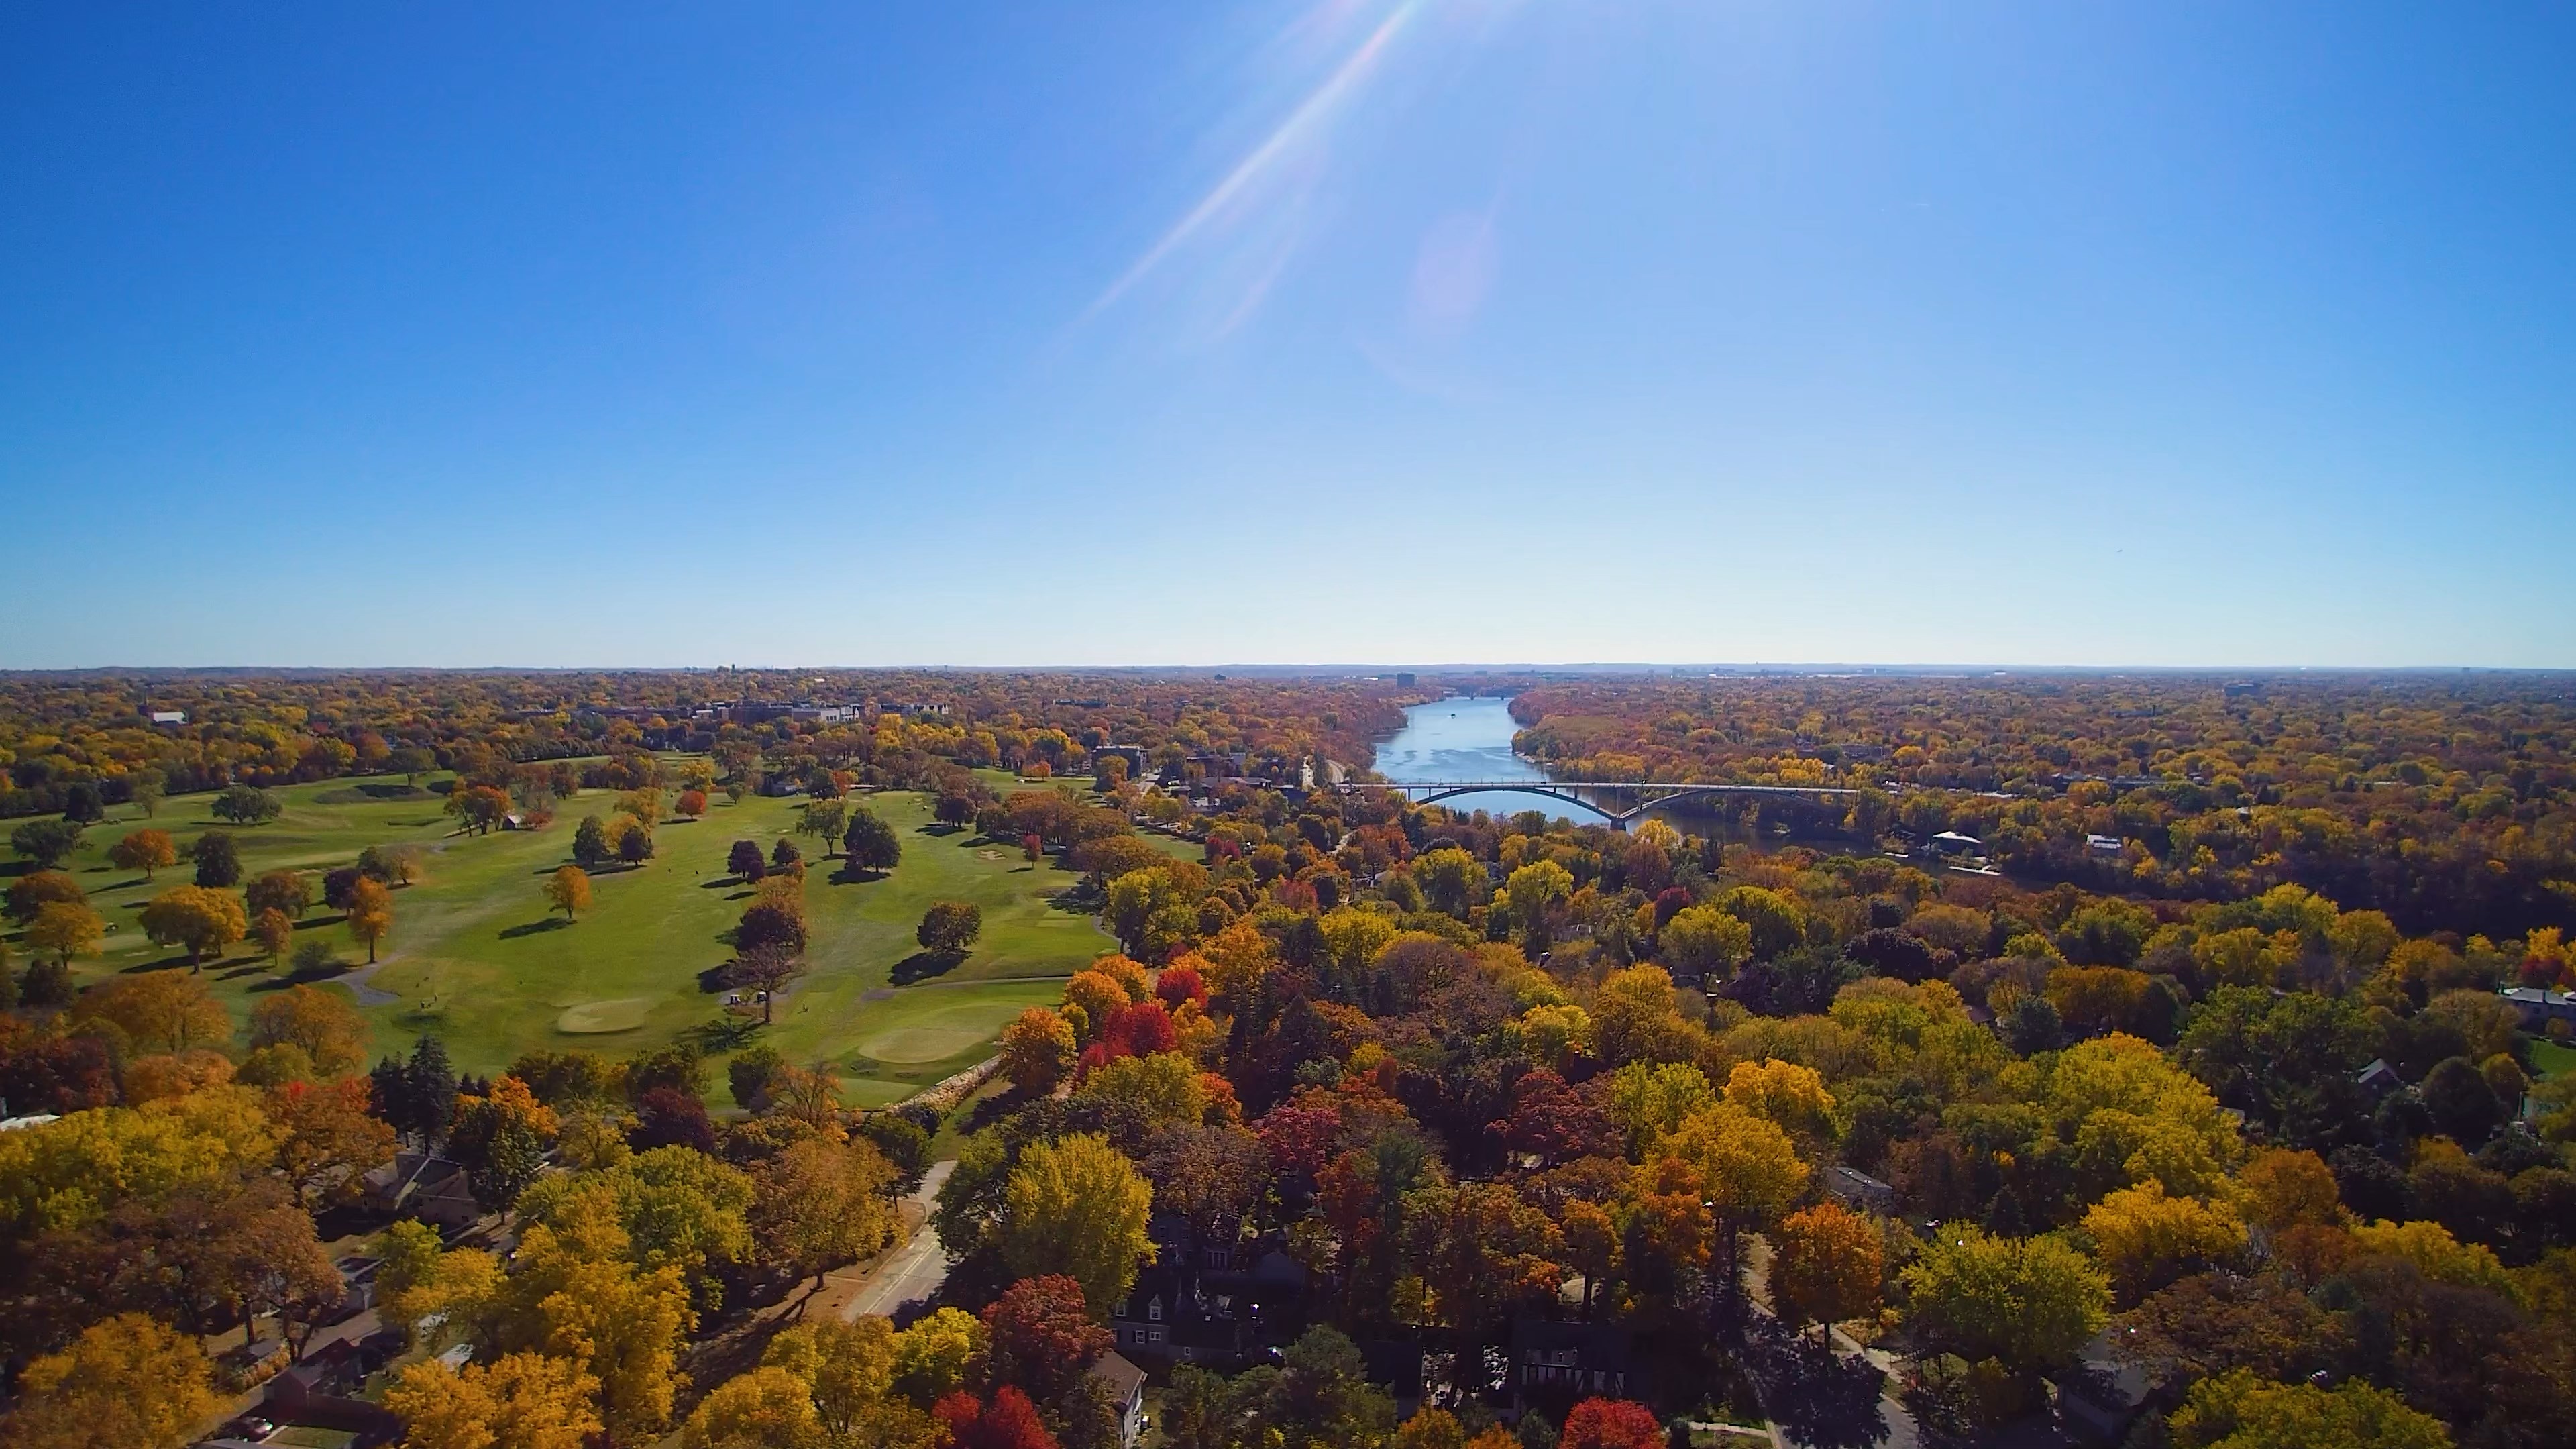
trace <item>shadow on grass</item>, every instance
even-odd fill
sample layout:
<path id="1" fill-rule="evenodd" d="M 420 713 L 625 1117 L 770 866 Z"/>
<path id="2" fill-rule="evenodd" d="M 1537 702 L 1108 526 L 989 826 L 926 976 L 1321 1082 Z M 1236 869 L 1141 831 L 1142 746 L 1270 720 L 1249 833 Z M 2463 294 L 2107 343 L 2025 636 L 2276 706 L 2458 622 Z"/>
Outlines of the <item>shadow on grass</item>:
<path id="1" fill-rule="evenodd" d="M 508 940 L 546 933 L 568 927 L 572 923 L 565 919 L 549 916 L 536 921 L 506 928 L 498 934 L 501 939 Z"/>
<path id="2" fill-rule="evenodd" d="M 833 884 L 874 883 L 886 880 L 891 872 L 856 869 L 845 864 L 844 868 L 826 878 Z"/>
<path id="3" fill-rule="evenodd" d="M 185 953 L 181 952 L 154 960 L 136 963 L 119 969 L 118 975 L 139 975 L 167 969 L 189 967 L 190 963 Z M 220 966 L 220 961 L 205 963 Z"/>
<path id="4" fill-rule="evenodd" d="M 697 977 L 701 993 L 712 994 L 732 989 L 732 961 L 726 961 L 702 970 Z"/>
<path id="5" fill-rule="evenodd" d="M 917 827 L 917 833 L 942 837 L 958 834 L 969 829 L 966 825 L 949 822 L 934 822 Z"/>
<path id="6" fill-rule="evenodd" d="M 966 952 L 937 952 L 925 950 L 915 952 L 895 964 L 889 973 L 889 981 L 898 986 L 909 985 L 942 976 L 966 960 Z"/>
<path id="7" fill-rule="evenodd" d="M 684 1030 L 680 1035 L 696 1044 L 702 1052 L 710 1054 L 737 1049 L 750 1041 L 764 1026 L 756 1017 L 738 1017 L 726 1015 Z"/>

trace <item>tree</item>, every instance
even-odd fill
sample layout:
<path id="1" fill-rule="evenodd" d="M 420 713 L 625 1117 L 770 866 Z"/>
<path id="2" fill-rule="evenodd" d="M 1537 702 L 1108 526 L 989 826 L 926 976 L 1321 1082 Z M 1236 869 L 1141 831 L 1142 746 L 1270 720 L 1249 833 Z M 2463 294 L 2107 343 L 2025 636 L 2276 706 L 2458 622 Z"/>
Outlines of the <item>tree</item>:
<path id="1" fill-rule="evenodd" d="M 576 1360 L 521 1351 L 457 1370 L 434 1358 L 409 1365 L 384 1394 L 385 1407 L 405 1422 L 404 1444 L 412 1449 L 577 1449 L 603 1426 L 593 1404 L 601 1383 Z"/>
<path id="2" fill-rule="evenodd" d="M 782 949 L 793 955 L 802 953 L 807 943 L 807 929 L 802 911 L 792 898 L 764 898 L 747 907 L 737 924 L 734 942 L 739 954 L 771 947 Z"/>
<path id="3" fill-rule="evenodd" d="M 980 934 L 982 922 L 980 908 L 969 902 L 941 901 L 932 904 L 926 911 L 916 931 L 916 939 L 925 950 L 944 956 L 963 956 Z"/>
<path id="4" fill-rule="evenodd" d="M 1818 1322 L 1821 1338 L 1829 1343 L 1831 1325 L 1873 1314 L 1879 1305 L 1883 1267 L 1883 1237 L 1875 1222 L 1830 1201 L 1791 1214 L 1779 1224 L 1769 1281 L 1776 1306 L 1789 1323 Z"/>
<path id="5" fill-rule="evenodd" d="M 60 870 L 41 869 L 21 877 L 9 886 L 6 893 L 7 915 L 22 926 L 31 923 L 44 905 L 55 902 L 84 903 L 87 895 L 73 876 Z"/>
<path id="6" fill-rule="evenodd" d="M 1402 1258 L 1429 1291 L 1435 1313 L 1475 1342 L 1486 1342 L 1518 1309 L 1556 1301 L 1565 1277 L 1563 1235 L 1543 1211 L 1506 1184 L 1467 1182 L 1421 1186 L 1402 1197 Z"/>
<path id="7" fill-rule="evenodd" d="M 362 1065 L 372 1030 L 350 1002 L 338 993 L 298 984 L 264 999 L 249 1014 L 250 1043 L 253 1048 L 289 1044 L 301 1048 L 318 1071 L 334 1077 Z"/>
<path id="8" fill-rule="evenodd" d="M 2198 1269 L 2232 1261 L 2245 1247 L 2245 1228 L 2230 1209 L 2191 1198 L 2167 1196 L 2160 1184 L 2153 1181 L 2112 1192 L 2087 1212 L 2082 1223 L 2110 1277 L 2117 1297 L 2124 1307 Z"/>
<path id="9" fill-rule="evenodd" d="M 1666 1442 L 1666 1432 L 1649 1407 L 1631 1400 L 1594 1397 L 1577 1402 L 1568 1413 L 1557 1439 L 1558 1449 L 1660 1449 Z"/>
<path id="10" fill-rule="evenodd" d="M 392 1157 L 395 1145 L 394 1129 L 370 1113 L 369 1086 L 359 1078 L 344 1078 L 320 1083 L 291 1081 L 269 1089 L 264 1100 L 268 1116 L 284 1134 L 277 1151 L 277 1166 L 307 1211 L 357 1198 L 364 1173 Z"/>
<path id="11" fill-rule="evenodd" d="M 274 909 L 259 911 L 250 923 L 249 936 L 258 943 L 272 970 L 283 958 L 293 942 L 294 923 L 286 914 Z"/>
<path id="12" fill-rule="evenodd" d="M 354 888 L 346 922 L 351 937 L 367 947 L 369 964 L 376 962 L 378 945 L 393 927 L 393 906 L 391 894 L 383 884 L 363 877 Z"/>
<path id="13" fill-rule="evenodd" d="M 842 840 L 850 822 L 851 805 L 837 798 L 816 798 L 808 801 L 799 808 L 796 833 L 814 838 L 823 852 L 823 858 L 828 859 L 833 847 Z"/>
<path id="14" fill-rule="evenodd" d="M 248 925 L 240 899 L 228 891 L 198 886 L 179 886 L 157 896 L 143 907 L 139 917 L 149 939 L 158 944 L 179 946 L 187 951 L 192 971 L 199 968 L 208 951 L 220 956 L 225 949 L 245 936 Z"/>
<path id="15" fill-rule="evenodd" d="M 576 919 L 579 912 L 590 907 L 592 900 L 591 880 L 587 873 L 576 865 L 563 865 L 549 877 L 545 890 L 551 909 L 564 911 L 568 920 Z"/>
<path id="16" fill-rule="evenodd" d="M 1658 932 L 1661 958 L 1685 974 L 1710 983 L 1723 983 L 1752 954 L 1753 930 L 1738 918 L 1713 906 L 1697 905 L 1676 913 Z"/>
<path id="17" fill-rule="evenodd" d="M 626 865 L 639 865 L 652 858 L 655 852 L 655 842 L 651 828 L 638 820 L 617 837 L 617 858 Z"/>
<path id="18" fill-rule="evenodd" d="M 2058 1239 L 1991 1237 L 1972 1224 L 1943 1223 L 1928 1239 L 1919 1258 L 1903 1270 L 1913 1326 L 1927 1343 L 1973 1362 L 1993 1357 L 2019 1373 L 2037 1371 L 2069 1361 L 2107 1320 L 2110 1292 L 2108 1274 Z"/>
<path id="19" fill-rule="evenodd" d="M 989 1404 L 981 1404 L 961 1391 L 941 1400 L 933 1412 L 945 1427 L 956 1449 L 1060 1449 L 1059 1442 L 1045 1426 L 1029 1397 L 1014 1385 L 1000 1386 Z"/>
<path id="20" fill-rule="evenodd" d="M 11 837 L 12 847 L 39 871 L 52 870 L 71 854 L 81 841 L 83 828 L 76 823 L 60 819 L 39 819 L 17 826 Z"/>
<path id="21" fill-rule="evenodd" d="M 301 918 L 313 902 L 312 885 L 303 873 L 289 870 L 267 872 L 249 883 L 244 892 L 246 908 L 253 915 L 272 909 L 293 918 Z"/>
<path id="22" fill-rule="evenodd" d="M 66 791 L 63 818 L 76 824 L 87 825 L 102 820 L 105 814 L 103 798 L 96 783 L 89 780 L 81 780 L 73 783 Z"/>
<path id="23" fill-rule="evenodd" d="M 1080 1282 L 1065 1274 L 1048 1274 L 1022 1278 L 1005 1290 L 981 1315 L 989 1336 L 990 1371 L 996 1383 L 1017 1384 L 1039 1400 L 1052 1401 L 1114 1345 L 1111 1333 L 1093 1319 Z"/>
<path id="24" fill-rule="evenodd" d="M 760 1262 L 816 1279 L 833 1267 L 870 1256 L 888 1246 L 895 1234 L 895 1220 L 883 1193 L 893 1172 L 875 1148 L 863 1140 L 836 1142 L 816 1137 L 798 1142 L 761 1164 L 754 1174 L 756 1190 L 748 1220 Z"/>
<path id="25" fill-rule="evenodd" d="M 2507 1110 L 2476 1066 L 2466 1056 L 2455 1056 L 2438 1063 L 2425 1077 L 2418 1091 L 2437 1128 L 2468 1150 L 2482 1146 L 2503 1122 Z"/>
<path id="26" fill-rule="evenodd" d="M 1719 1283 L 1730 1293 L 1736 1288 L 1742 1236 L 1774 1222 L 1805 1187 L 1809 1172 L 1782 1128 L 1728 1100 L 1693 1113 L 1659 1150 L 1687 1164 L 1696 1173 L 1716 1222 L 1722 1255 Z"/>
<path id="27" fill-rule="evenodd" d="M 708 806 L 708 797 L 702 790 L 690 789 L 680 792 L 674 803 L 674 814 L 680 818 L 694 820 L 704 815 Z"/>
<path id="28" fill-rule="evenodd" d="M 615 856 L 607 839 L 605 825 L 598 816 L 584 816 L 576 827 L 571 847 L 572 858 L 575 863 L 586 868 L 604 864 Z"/>
<path id="29" fill-rule="evenodd" d="M 754 990 L 762 1006 L 764 1025 L 773 1021 L 776 994 L 802 970 L 802 922 L 799 918 L 794 939 L 758 939 L 747 948 L 739 951 L 731 973 L 734 983 Z M 751 913 L 747 911 L 744 924 L 747 931 L 756 926 Z M 755 911 L 772 910 L 776 907 L 754 907 Z"/>
<path id="30" fill-rule="evenodd" d="M 1077 1134 L 1029 1146 L 1006 1181 L 993 1238 L 1008 1269 L 1023 1277 L 1062 1272 L 1081 1282 L 1089 1304 L 1101 1312 L 1125 1296 L 1142 1261 L 1151 1261 L 1155 1251 L 1146 1230 L 1153 1190 L 1131 1162 L 1098 1134 Z"/>
<path id="31" fill-rule="evenodd" d="M 96 911 L 85 903 L 55 901 L 44 904 L 26 930 L 23 942 L 32 951 L 53 953 L 61 966 L 67 969 L 73 956 L 95 954 L 104 936 L 105 924 Z"/>
<path id="32" fill-rule="evenodd" d="M 705 1397 L 682 1426 L 681 1449 L 817 1449 L 826 1441 L 810 1385 L 785 1368 L 766 1364 L 724 1382 Z"/>
<path id="33" fill-rule="evenodd" d="M 108 851 L 110 862 L 121 869 L 143 871 L 148 882 L 157 870 L 175 864 L 177 857 L 176 846 L 168 832 L 155 829 L 143 829 L 128 833 Z"/>
<path id="34" fill-rule="evenodd" d="M 461 785 L 450 790 L 443 812 L 459 820 L 459 828 L 478 834 L 486 834 L 502 825 L 512 812 L 512 802 L 507 792 L 492 785 Z"/>
<path id="35" fill-rule="evenodd" d="M 843 840 L 845 856 L 852 869 L 882 875 L 899 865 L 901 855 L 901 841 L 893 828 L 863 806 L 853 807 Z"/>
<path id="36" fill-rule="evenodd" d="M 212 1366 L 196 1343 L 140 1314 L 126 1312 L 88 1326 L 68 1350 L 31 1360 L 20 1377 L 21 1403 L 5 1422 L 9 1443 L 22 1449 L 174 1449 L 221 1406 L 212 1389 Z"/>
<path id="37" fill-rule="evenodd" d="M 189 850 L 194 863 L 194 883 L 200 887 L 212 889 L 228 888 L 239 884 L 242 874 L 237 844 L 228 832 L 209 830 L 199 836 Z"/>
<path id="38" fill-rule="evenodd" d="M 389 772 L 403 775 L 407 786 L 416 788 L 421 777 L 437 768 L 435 752 L 415 745 L 392 750 L 385 763 Z"/>
<path id="39" fill-rule="evenodd" d="M 2172 1442 L 2180 1449 L 2450 1449 L 2453 1440 L 2441 1421 L 2406 1406 L 2397 1395 L 2364 1381 L 2348 1381 L 2328 1390 L 2312 1384 L 2271 1384 L 2241 1370 L 2194 1384 L 2186 1402 L 2170 1419 Z"/>
<path id="40" fill-rule="evenodd" d="M 215 818 L 236 824 L 249 825 L 265 824 L 276 819 L 282 812 L 282 802 L 271 792 L 246 784 L 235 784 L 220 792 L 210 806 L 210 812 Z"/>
<path id="41" fill-rule="evenodd" d="M 755 841 L 744 839 L 734 841 L 729 850 L 727 866 L 728 872 L 748 884 L 756 885 L 766 876 L 768 869 L 764 855 Z"/>
<path id="42" fill-rule="evenodd" d="M 1003 1072 L 1022 1095 L 1034 1097 L 1050 1094 L 1073 1067 L 1077 1051 L 1074 1029 L 1061 1013 L 1041 1007 L 1029 1007 L 1005 1029 L 999 1041 Z"/>

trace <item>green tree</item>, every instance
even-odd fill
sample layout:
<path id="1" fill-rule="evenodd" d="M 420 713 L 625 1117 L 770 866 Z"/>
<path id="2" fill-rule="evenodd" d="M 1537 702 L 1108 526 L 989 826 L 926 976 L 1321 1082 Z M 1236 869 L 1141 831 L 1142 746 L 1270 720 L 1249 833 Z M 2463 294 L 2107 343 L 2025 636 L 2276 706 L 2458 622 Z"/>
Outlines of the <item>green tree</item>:
<path id="1" fill-rule="evenodd" d="M 230 888 L 240 882 L 242 873 L 237 844 L 228 832 L 209 830 L 198 837 L 190 851 L 194 864 L 194 881 L 197 886 L 212 889 Z"/>
<path id="2" fill-rule="evenodd" d="M 12 849 L 31 862 L 37 871 L 53 870 L 79 846 L 83 829 L 76 823 L 56 818 L 47 818 L 31 821 L 16 827 L 11 836 Z"/>
<path id="3" fill-rule="evenodd" d="M 1902 1275 L 1909 1294 L 1911 1324 L 1925 1342 L 1973 1362 L 1993 1357 L 2015 1371 L 2034 1372 L 2066 1363 L 2107 1322 L 2110 1297 L 2109 1276 L 2085 1256 L 2054 1237 L 2020 1239 L 1990 1236 L 1970 1223 L 1942 1223 Z"/>
<path id="4" fill-rule="evenodd" d="M 1684 973 L 1710 983 L 1724 982 L 1751 955 L 1753 938 L 1752 929 L 1736 917 L 1711 906 L 1690 906 L 1674 914 L 1658 934 L 1661 958 Z"/>
<path id="5" fill-rule="evenodd" d="M 1140 1265 L 1156 1255 L 1147 1228 L 1153 1189 L 1131 1162 L 1098 1134 L 1078 1134 L 1028 1147 L 1005 1183 L 993 1236 L 1005 1265 L 1019 1278 L 1062 1272 L 1078 1281 L 1094 1311 L 1103 1312 L 1127 1294 Z"/>
<path id="6" fill-rule="evenodd" d="M 926 911 L 916 931 L 917 942 L 926 950 L 939 955 L 963 956 L 980 934 L 982 925 L 980 907 L 968 902 L 940 901 L 932 904 Z"/>
<path id="7" fill-rule="evenodd" d="M 893 828 L 864 806 L 853 806 L 843 838 L 845 856 L 852 869 L 881 875 L 894 869 L 901 860 L 901 841 Z"/>
<path id="8" fill-rule="evenodd" d="M 2269 1383 L 2242 1369 L 2194 1385 L 2184 1405 L 2169 1422 L 2176 1449 L 2450 1449 L 2453 1440 L 2442 1422 L 2408 1407 L 2397 1395 L 2366 1382 L 2348 1381 L 2328 1390 L 2309 1383 Z"/>
<path id="9" fill-rule="evenodd" d="M 209 808 L 215 818 L 236 824 L 251 825 L 265 824 L 276 819 L 282 812 L 282 802 L 271 792 L 246 784 L 235 784 L 220 792 Z"/>

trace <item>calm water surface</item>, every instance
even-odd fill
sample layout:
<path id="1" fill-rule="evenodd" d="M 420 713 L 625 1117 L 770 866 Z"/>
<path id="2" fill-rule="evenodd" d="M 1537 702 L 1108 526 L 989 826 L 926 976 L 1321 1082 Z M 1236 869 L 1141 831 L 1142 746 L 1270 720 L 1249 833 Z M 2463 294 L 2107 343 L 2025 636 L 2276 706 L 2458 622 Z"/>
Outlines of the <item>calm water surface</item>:
<path id="1" fill-rule="evenodd" d="M 1408 708 L 1406 726 L 1377 745 L 1374 769 L 1388 779 L 1410 781 L 1545 781 L 1546 772 L 1512 752 L 1511 741 L 1517 726 L 1509 714 L 1508 700 L 1488 697 L 1456 697 Z M 1480 809 L 1499 816 L 1542 808 L 1555 818 L 1600 824 L 1600 816 L 1543 797 L 1516 793 L 1486 792 L 1443 799 L 1442 806 L 1466 814 Z"/>

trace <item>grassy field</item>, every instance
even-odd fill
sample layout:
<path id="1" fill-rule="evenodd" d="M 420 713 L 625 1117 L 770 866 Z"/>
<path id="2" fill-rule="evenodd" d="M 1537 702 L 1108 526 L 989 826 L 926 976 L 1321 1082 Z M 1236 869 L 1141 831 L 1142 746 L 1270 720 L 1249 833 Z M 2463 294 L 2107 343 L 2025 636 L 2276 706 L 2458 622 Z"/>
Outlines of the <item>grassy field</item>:
<path id="1" fill-rule="evenodd" d="M 2544 1037 L 2533 1037 L 2530 1042 L 2531 1058 L 2537 1075 L 2543 1078 L 2553 1078 L 2576 1070 L 2576 1048 Z"/>
<path id="2" fill-rule="evenodd" d="M 722 939 L 750 894 L 723 872 L 730 843 L 747 837 L 767 848 L 791 830 L 796 800 L 716 800 L 704 821 L 664 821 L 649 864 L 594 874 L 594 907 L 573 924 L 550 914 L 540 888 L 567 856 L 577 819 L 610 810 L 611 795 L 592 791 L 565 801 L 545 831 L 456 835 L 436 794 L 395 783 L 341 781 L 280 789 L 287 810 L 275 823 L 237 830 L 246 880 L 281 866 L 315 871 L 349 863 L 366 844 L 417 844 L 425 852 L 422 878 L 395 893 L 396 922 L 378 965 L 337 977 L 376 1024 L 379 1051 L 434 1031 L 466 1071 L 493 1072 L 527 1048 L 582 1046 L 618 1056 L 709 1028 L 723 1018 L 722 997 L 701 989 L 701 974 L 730 957 Z M 888 877 L 852 880 L 798 837 L 810 860 L 805 895 L 811 934 L 807 972 L 778 1000 L 776 1021 L 733 1045 L 764 1039 L 798 1062 L 836 1064 L 855 1103 L 892 1101 L 983 1056 L 999 1027 L 1027 1005 L 1055 1000 L 1058 980 L 1113 944 L 1088 918 L 1048 904 L 1075 876 L 933 821 L 921 795 L 889 793 L 857 797 L 900 831 L 904 860 Z M 90 830 L 70 866 L 115 930 L 101 959 L 76 963 L 83 984 L 112 971 L 185 969 L 184 959 L 146 942 L 134 915 L 155 891 L 190 880 L 185 861 L 151 883 L 105 864 L 105 848 L 138 822 L 125 810 Z M 985 929 L 973 952 L 949 969 L 919 953 L 911 934 L 926 905 L 947 898 L 980 906 Z M 245 945 L 204 969 L 209 985 L 241 1016 L 261 994 L 286 983 Z M 213 825 L 207 795 L 168 799 L 150 824 L 186 841 Z M 339 944 L 344 960 L 364 962 L 334 913 L 317 907 L 298 928 Z"/>

